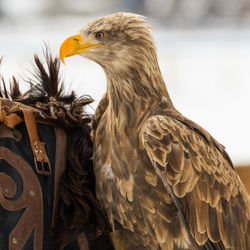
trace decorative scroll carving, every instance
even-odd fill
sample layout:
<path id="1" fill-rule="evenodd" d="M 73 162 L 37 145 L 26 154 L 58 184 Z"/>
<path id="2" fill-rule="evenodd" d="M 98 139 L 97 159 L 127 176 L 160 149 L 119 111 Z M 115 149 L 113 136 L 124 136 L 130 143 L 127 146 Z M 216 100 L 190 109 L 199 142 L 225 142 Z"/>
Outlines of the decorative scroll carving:
<path id="1" fill-rule="evenodd" d="M 20 210 L 26 208 L 22 215 L 20 219 L 12 231 L 9 235 L 9 250 L 21 250 L 28 239 L 32 232 L 34 232 L 34 250 L 42 250 L 43 234 L 43 203 L 42 190 L 38 179 L 36 175 L 29 164 L 22 158 L 5 147 L 0 147 L 0 159 L 3 159 L 11 165 L 20 175 L 22 179 L 23 183 L 23 192 L 17 200 L 10 200 L 16 193 L 16 185 L 10 176 L 9 177 L 6 173 L 0 172 L 0 203 L 4 209 L 12 211 Z"/>

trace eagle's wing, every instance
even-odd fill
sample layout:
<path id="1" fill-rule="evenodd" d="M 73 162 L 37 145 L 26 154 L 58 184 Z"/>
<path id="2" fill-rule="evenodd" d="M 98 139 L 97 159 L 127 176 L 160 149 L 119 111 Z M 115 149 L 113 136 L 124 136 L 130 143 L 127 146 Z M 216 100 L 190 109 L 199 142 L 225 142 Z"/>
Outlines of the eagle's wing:
<path id="1" fill-rule="evenodd" d="M 197 130 L 173 118 L 160 115 L 149 117 L 143 127 L 141 133 L 143 145 L 152 163 L 157 174 L 172 197 L 175 204 L 181 212 L 183 222 L 193 239 L 200 245 L 210 245 L 214 246 L 223 244 L 225 248 L 245 250 L 250 249 L 250 200 L 246 190 L 239 177 L 231 165 L 229 159 L 223 151 L 217 146 L 215 139 L 210 141 Z"/>

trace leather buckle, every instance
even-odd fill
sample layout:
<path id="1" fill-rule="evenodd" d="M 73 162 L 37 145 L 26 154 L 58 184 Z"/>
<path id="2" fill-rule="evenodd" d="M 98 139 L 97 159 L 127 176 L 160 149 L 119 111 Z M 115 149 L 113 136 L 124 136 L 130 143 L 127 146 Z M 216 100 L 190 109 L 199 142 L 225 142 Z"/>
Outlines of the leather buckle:
<path id="1" fill-rule="evenodd" d="M 45 148 L 45 143 L 39 141 L 35 141 L 33 145 L 32 144 L 32 149 L 34 156 L 34 161 L 36 170 L 38 174 L 47 175 L 52 175 L 52 171 L 51 167 L 50 162 L 46 153 Z"/>
<path id="2" fill-rule="evenodd" d="M 52 175 L 52 171 L 49 159 L 46 153 L 45 148 L 45 143 L 41 142 L 39 139 L 36 122 L 33 112 L 29 109 L 22 109 L 27 130 L 29 135 L 31 146 L 33 152 L 35 167 L 38 174 L 47 175 Z"/>

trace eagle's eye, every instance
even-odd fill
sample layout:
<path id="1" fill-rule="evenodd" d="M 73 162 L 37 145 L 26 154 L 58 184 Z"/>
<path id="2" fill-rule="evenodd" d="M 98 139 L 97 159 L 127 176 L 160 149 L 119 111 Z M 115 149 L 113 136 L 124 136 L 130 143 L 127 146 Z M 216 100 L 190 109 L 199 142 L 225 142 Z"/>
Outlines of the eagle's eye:
<path id="1" fill-rule="evenodd" d="M 96 31 L 95 37 L 99 40 L 103 39 L 105 37 L 105 33 L 101 31 L 97 32 Z"/>

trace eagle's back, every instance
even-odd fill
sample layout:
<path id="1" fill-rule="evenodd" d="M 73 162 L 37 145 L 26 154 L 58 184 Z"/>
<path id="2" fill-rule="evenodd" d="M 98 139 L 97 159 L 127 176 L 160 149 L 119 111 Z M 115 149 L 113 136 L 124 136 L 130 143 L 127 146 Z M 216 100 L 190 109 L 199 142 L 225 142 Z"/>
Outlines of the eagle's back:
<path id="1" fill-rule="evenodd" d="M 212 207 L 215 201 L 209 199 L 213 199 L 213 192 L 217 195 L 226 177 L 220 176 L 222 183 L 215 182 L 215 187 L 211 186 L 211 196 L 207 196 L 209 192 L 201 187 L 205 177 L 212 178 L 213 173 L 209 169 L 209 165 L 213 169 L 218 167 L 217 173 L 223 174 L 223 165 L 231 174 L 229 178 L 235 174 L 231 161 L 223 147 L 206 131 L 174 110 L 150 109 L 144 112 L 143 117 L 138 117 L 138 114 L 131 114 L 131 119 L 140 120 L 137 126 L 128 125 L 126 121 L 112 113 L 107 104 L 106 108 L 102 108 L 102 112 L 95 117 L 98 122 L 94 131 L 94 162 L 96 178 L 96 190 L 98 198 L 106 210 L 113 229 L 125 229 L 125 237 L 133 244 L 132 249 L 136 246 L 142 249 L 205 249 L 211 244 L 216 249 L 224 249 L 221 238 L 227 239 L 225 235 L 217 236 L 220 238 L 217 242 L 211 243 L 208 237 L 212 231 L 220 230 L 219 220 L 217 225 L 211 224 L 207 234 L 197 234 L 194 223 L 202 224 L 203 216 L 194 218 L 197 203 L 205 203 L 198 199 L 207 197 L 208 207 L 216 215 L 216 209 Z M 190 189 L 181 199 L 176 196 L 167 190 L 153 165 L 154 161 L 150 155 L 145 149 L 142 140 L 142 131 L 147 120 L 158 118 L 157 114 L 170 121 L 168 129 L 170 140 L 178 140 L 182 145 L 182 149 L 186 150 L 185 157 L 192 158 L 193 163 L 200 164 L 194 171 L 194 182 L 190 182 L 188 176 L 189 170 L 183 170 L 183 175 L 173 171 L 170 167 L 166 169 L 166 176 L 176 184 L 173 189 L 176 192 Z M 168 152 L 169 143 L 155 140 L 151 140 L 149 147 L 155 148 L 166 147 L 163 151 Z M 156 137 L 160 136 L 154 124 L 151 125 Z M 246 195 L 243 188 L 239 187 L 239 196 Z M 232 207 L 233 211 L 244 211 L 243 207 Z M 180 202 L 182 208 L 178 208 L 174 197 Z M 236 185 L 243 185 L 237 176 Z M 226 217 L 222 215 L 223 222 L 225 226 L 227 222 Z M 206 245 L 198 247 L 197 240 L 201 243 Z M 226 228 L 226 236 L 231 230 Z M 234 206 L 229 199 L 229 206 Z M 184 140 L 190 140 L 190 145 Z M 221 163 L 215 166 L 215 161 Z M 237 214 L 232 214 L 236 220 Z M 213 217 L 209 222 L 214 222 Z M 166 156 L 166 167 L 168 165 Z"/>

